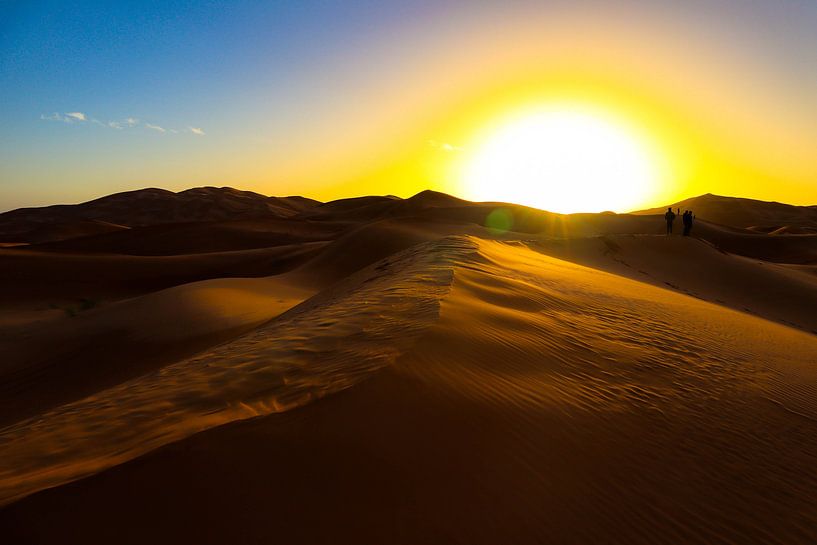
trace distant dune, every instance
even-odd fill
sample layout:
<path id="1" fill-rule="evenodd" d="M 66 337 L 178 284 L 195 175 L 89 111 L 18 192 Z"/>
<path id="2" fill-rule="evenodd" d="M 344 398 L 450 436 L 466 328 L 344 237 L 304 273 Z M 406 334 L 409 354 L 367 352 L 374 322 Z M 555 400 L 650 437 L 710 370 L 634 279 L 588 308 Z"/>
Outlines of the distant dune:
<path id="1" fill-rule="evenodd" d="M 817 206 L 796 206 L 775 202 L 768 202 L 749 199 L 706 194 L 656 208 L 633 212 L 635 214 L 663 214 L 667 207 L 694 210 L 698 218 L 730 227 L 743 228 L 764 232 L 768 232 L 783 229 L 793 232 L 798 231 L 813 233 L 817 232 Z"/>
<path id="2" fill-rule="evenodd" d="M 271 543 L 789 544 L 817 542 L 817 236 L 809 232 L 807 208 L 734 199 L 703 197 L 689 205 L 699 214 L 692 237 L 664 237 L 661 213 L 560 215 L 509 203 L 473 203 L 428 190 L 408 199 L 372 196 L 322 203 L 294 197 L 279 199 L 231 189 L 204 188 L 177 193 L 151 190 L 116 195 L 72 207 L 23 210 L 0 215 L 4 235 L 30 244 L 0 249 L 0 474 L 0 539 L 4 543 Z M 758 225 L 792 225 L 767 231 Z"/>
<path id="3" fill-rule="evenodd" d="M 60 205 L 38 208 L 23 208 L 0 214 L 0 239 L 12 242 L 44 242 L 44 238 L 35 235 L 43 226 L 76 221 L 90 221 L 107 222 L 128 227 L 173 223 L 280 217 L 290 217 L 315 205 L 317 201 L 300 197 L 266 197 L 256 193 L 227 188 L 201 187 L 175 193 L 161 189 L 146 189 L 119 193 L 76 205 Z M 60 235 L 48 240 L 61 240 L 66 237 Z"/>

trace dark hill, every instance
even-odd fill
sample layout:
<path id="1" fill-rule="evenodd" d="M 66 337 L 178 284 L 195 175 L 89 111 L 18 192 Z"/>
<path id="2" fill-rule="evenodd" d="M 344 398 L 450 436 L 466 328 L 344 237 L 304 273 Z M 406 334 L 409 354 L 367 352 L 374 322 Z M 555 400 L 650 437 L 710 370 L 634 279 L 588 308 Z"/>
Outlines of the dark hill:
<path id="1" fill-rule="evenodd" d="M 140 227 L 161 224 L 271 218 L 289 218 L 314 207 L 321 203 L 302 197 L 269 197 L 249 191 L 242 191 L 231 188 L 201 187 L 175 193 L 167 190 L 152 188 L 114 194 L 76 205 L 57 205 L 38 208 L 23 208 L 0 214 L 0 242 L 43 242 L 61 240 L 81 234 L 96 234 L 112 230 L 102 226 L 99 222 L 125 227 Z M 44 226 L 81 224 L 89 227 L 95 221 L 98 229 L 77 229 L 59 230 L 51 237 L 43 237 Z"/>
<path id="2" fill-rule="evenodd" d="M 785 227 L 785 232 L 797 232 L 800 228 L 809 233 L 811 229 L 817 229 L 817 206 L 800 206 L 742 198 L 706 194 L 663 206 L 634 212 L 633 214 L 645 215 L 650 214 L 663 214 L 667 207 L 693 210 L 698 218 L 723 225 L 763 232 L 772 232 Z"/>

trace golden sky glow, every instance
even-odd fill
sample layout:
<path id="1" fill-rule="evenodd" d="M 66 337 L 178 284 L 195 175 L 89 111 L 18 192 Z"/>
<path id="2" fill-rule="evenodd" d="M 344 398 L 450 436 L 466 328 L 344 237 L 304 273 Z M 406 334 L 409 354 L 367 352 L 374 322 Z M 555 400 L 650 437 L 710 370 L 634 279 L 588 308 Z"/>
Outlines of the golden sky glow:
<path id="1" fill-rule="evenodd" d="M 390 194 L 406 197 L 428 188 L 468 198 L 493 198 L 487 189 L 499 175 L 474 173 L 480 163 L 494 169 L 513 168 L 497 159 L 497 137 L 515 121 L 561 104 L 580 109 L 602 124 L 565 123 L 564 130 L 614 131 L 619 137 L 600 138 L 584 150 L 601 177 L 615 154 L 649 155 L 649 161 L 631 160 L 628 173 L 609 173 L 593 192 L 606 203 L 546 198 L 532 178 L 507 182 L 507 199 L 554 210 L 627 210 L 660 205 L 707 192 L 803 204 L 817 204 L 817 82 L 813 68 L 817 63 L 817 8 L 808 3 L 724 3 L 718 6 L 663 1 L 541 2 L 403 4 L 378 10 L 352 3 L 330 13 L 303 9 L 282 19 L 275 9 L 247 6 L 230 28 L 197 27 L 186 42 L 176 42 L 170 28 L 157 35 L 155 50 L 143 36 L 121 37 L 122 56 L 114 65 L 89 38 L 80 17 L 75 24 L 78 58 L 58 58 L 53 47 L 42 50 L 53 66 L 37 74 L 25 72 L 40 60 L 20 61 L 41 42 L 33 41 L 4 62 L 9 83 L 1 91 L 7 113 L 0 150 L 0 208 L 76 201 L 151 185 L 176 190 L 202 185 L 231 186 L 272 195 L 299 194 L 323 200 L 370 194 Z M 32 13 L 26 25 L 18 21 L 20 43 L 52 18 L 58 29 L 38 29 L 44 37 L 73 28 L 63 19 Z M 528 162 L 542 161 L 534 133 L 523 145 Z M 546 126 L 537 130 L 560 143 Z M 276 32 L 271 29 L 276 21 L 289 21 Z M 214 20 L 202 7 L 201 20 Z M 98 82 L 116 66 L 122 69 Z M 64 19 L 80 16 L 66 10 Z M 529 194 L 518 189 L 534 185 Z"/>
<path id="2" fill-rule="evenodd" d="M 351 172 L 336 164 L 321 178 L 335 180 L 321 189 L 325 196 L 338 197 L 378 191 L 407 196 L 428 187 L 470 198 L 488 197 L 469 185 L 469 174 L 482 143 L 516 116 L 567 103 L 595 112 L 628 134 L 651 154 L 653 186 L 611 207 L 592 203 L 565 207 L 557 202 L 551 209 L 626 211 L 665 203 L 708 192 L 803 204 L 817 203 L 817 161 L 810 145 L 817 144 L 814 129 L 804 125 L 802 112 L 793 112 L 791 103 L 802 90 L 775 83 L 774 74 L 748 54 L 727 49 L 708 49 L 709 44 L 660 28 L 613 20 L 593 23 L 576 21 L 550 33 L 535 22 L 495 31 L 508 40 L 501 46 L 483 36 L 455 36 L 434 45 L 442 54 L 425 60 L 421 67 L 400 73 L 405 80 L 379 88 L 381 99 L 366 103 L 384 106 L 382 115 L 373 108 L 366 113 L 375 119 L 376 139 L 360 133 L 357 149 L 348 149 L 343 161 L 364 154 L 358 170 Z M 548 202 L 535 191 L 526 197 L 517 193 L 514 200 L 548 209 Z"/>

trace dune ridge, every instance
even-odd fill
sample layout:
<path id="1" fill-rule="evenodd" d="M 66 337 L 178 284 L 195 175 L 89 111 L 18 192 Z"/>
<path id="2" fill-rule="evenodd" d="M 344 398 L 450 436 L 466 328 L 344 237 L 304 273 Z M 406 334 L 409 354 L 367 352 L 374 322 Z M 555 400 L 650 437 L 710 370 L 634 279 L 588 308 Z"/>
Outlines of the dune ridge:
<path id="1" fill-rule="evenodd" d="M 285 197 L 269 197 L 248 191 L 243 191 L 228 187 L 197 187 L 178 192 L 155 188 L 149 188 L 113 194 L 75 205 L 57 205 L 35 208 L 21 208 L 0 214 L 0 239 L 11 239 L 15 242 L 41 242 L 45 240 L 62 240 L 69 234 L 65 229 L 54 232 L 49 237 L 45 237 L 44 226 L 62 223 L 70 225 L 94 222 L 109 223 L 127 227 L 131 227 L 170 223 L 248 218 L 291 217 L 315 205 L 318 201 L 297 196 Z"/>
<path id="2" fill-rule="evenodd" d="M 7 503 L 42 488 L 58 485 L 132 458 L 168 442 L 226 422 L 287 410 L 348 387 L 395 359 L 416 336 L 435 319 L 440 299 L 451 283 L 451 262 L 474 246 L 462 237 L 422 244 L 350 276 L 243 337 L 189 359 L 8 427 L 0 432 L 0 502 Z"/>

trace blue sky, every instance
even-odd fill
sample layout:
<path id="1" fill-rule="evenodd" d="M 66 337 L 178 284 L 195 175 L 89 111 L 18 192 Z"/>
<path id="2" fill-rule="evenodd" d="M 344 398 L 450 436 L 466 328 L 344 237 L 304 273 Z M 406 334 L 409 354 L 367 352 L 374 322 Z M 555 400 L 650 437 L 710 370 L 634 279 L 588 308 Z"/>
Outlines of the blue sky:
<path id="1" fill-rule="evenodd" d="M 102 174 L 110 176 L 111 191 L 132 186 L 131 178 L 118 172 L 110 157 L 118 157 L 121 169 L 138 169 L 140 155 L 155 161 L 166 160 L 160 151 L 169 147 L 181 156 L 208 144 L 195 137 L 204 135 L 240 139 L 263 126 L 265 140 L 272 142 L 310 114 L 309 94 L 315 91 L 311 80 L 343 50 L 356 47 L 385 25 L 414 16 L 416 7 L 395 7 L 376 2 L 341 3 L 337 2 L 7 2 L 2 4 L 2 32 L 0 101 L 4 119 L 0 138 L 3 166 L 2 209 L 70 197 L 75 192 L 68 182 L 44 179 L 65 173 L 76 184 L 75 173 L 89 170 L 88 163 L 103 163 Z M 157 140 L 154 133 L 179 135 L 174 139 Z M 107 191 L 97 182 L 91 191 Z M 127 137 L 110 131 L 129 131 Z"/>
<path id="2" fill-rule="evenodd" d="M 642 21 L 654 30 L 686 36 L 693 50 L 705 41 L 707 54 L 749 59 L 744 69 L 758 76 L 747 80 L 747 93 L 770 88 L 764 100 L 783 112 L 791 139 L 812 142 L 815 129 L 789 127 L 817 122 L 817 37 L 817 9 L 814 2 L 629 2 L 615 4 L 599 2 L 243 2 L 67 2 L 12 1 L 0 3 L 0 209 L 82 200 L 107 193 L 151 185 L 176 189 L 209 183 L 249 188 L 274 193 L 306 193 L 321 197 L 322 186 L 365 175 L 362 165 L 376 160 L 357 156 L 347 169 L 340 158 L 331 158 L 333 168 L 345 171 L 336 181 L 326 179 L 331 167 L 316 169 L 323 149 L 354 156 L 338 147 L 348 132 L 370 130 L 370 135 L 348 135 L 349 142 L 378 142 L 377 161 L 385 162 L 389 143 L 378 143 L 426 112 L 418 105 L 409 113 L 384 103 L 401 91 L 392 81 L 406 74 L 405 93 L 431 93 L 455 103 L 469 90 L 445 79 L 445 72 L 423 74 L 424 63 L 432 65 L 438 52 L 455 67 L 475 63 L 467 54 L 474 35 L 495 41 L 494 51 L 513 46 L 513 33 L 496 29 L 540 17 L 544 23 L 583 17 L 596 24 L 608 17 Z M 257 175 L 262 168 L 280 169 L 280 177 Z M 646 40 L 639 55 L 651 56 L 653 44 Z M 313 161 L 304 161 L 313 145 Z M 541 48 L 551 47 L 543 34 Z M 370 121 L 361 110 L 374 112 Z"/>

